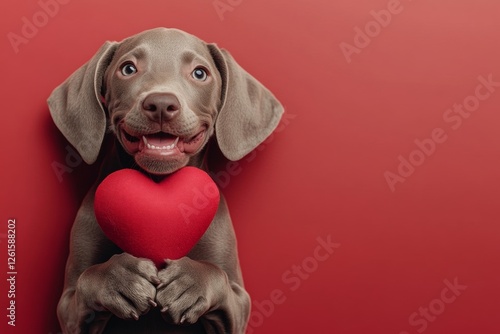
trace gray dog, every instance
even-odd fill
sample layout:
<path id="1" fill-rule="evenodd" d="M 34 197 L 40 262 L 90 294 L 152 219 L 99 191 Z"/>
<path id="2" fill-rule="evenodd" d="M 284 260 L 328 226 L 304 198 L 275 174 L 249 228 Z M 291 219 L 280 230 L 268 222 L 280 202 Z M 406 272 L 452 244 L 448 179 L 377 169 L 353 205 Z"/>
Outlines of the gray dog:
<path id="1" fill-rule="evenodd" d="M 225 157 L 234 161 L 242 158 L 268 137 L 277 125 L 283 112 L 282 106 L 270 92 L 236 63 L 229 53 L 184 32 L 174 29 L 159 28 L 143 32 L 119 42 L 106 42 L 90 60 L 53 91 L 48 100 L 50 111 L 55 124 L 88 164 L 97 160 L 107 129 L 115 135 L 117 144 L 106 152 L 98 181 L 90 190 L 77 214 L 71 233 L 70 252 L 67 263 L 64 289 L 58 307 L 58 315 L 63 333 L 244 333 L 249 316 L 250 299 L 243 286 L 234 232 L 226 204 L 222 197 L 216 216 L 204 235 L 187 256 L 177 260 L 165 259 L 166 267 L 160 270 L 149 260 L 135 257 L 123 252 L 104 235 L 96 220 L 93 207 L 94 195 L 97 185 L 108 174 L 121 168 L 137 168 L 159 179 L 187 165 L 206 169 L 205 160 L 209 141 L 216 143 Z"/>

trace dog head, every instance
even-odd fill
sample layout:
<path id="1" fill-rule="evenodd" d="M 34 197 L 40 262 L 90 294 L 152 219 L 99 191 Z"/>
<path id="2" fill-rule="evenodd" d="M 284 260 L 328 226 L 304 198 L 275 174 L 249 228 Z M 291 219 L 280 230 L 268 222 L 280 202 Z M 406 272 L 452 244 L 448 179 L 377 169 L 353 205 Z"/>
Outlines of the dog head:
<path id="1" fill-rule="evenodd" d="M 227 51 L 220 49 L 215 44 L 207 44 L 194 36 L 176 29 L 157 28 L 132 36 L 120 42 L 106 42 L 92 59 L 72 74 L 69 78 L 53 91 L 48 100 L 49 108 L 55 124 L 88 164 L 92 164 L 97 159 L 107 127 L 116 135 L 118 141 L 126 152 L 131 155 L 141 168 L 152 174 L 168 174 L 189 164 L 203 149 L 214 133 L 222 153 L 230 160 L 239 160 L 265 140 L 276 127 L 283 112 L 283 108 L 274 96 L 261 84 L 239 66 Z"/>

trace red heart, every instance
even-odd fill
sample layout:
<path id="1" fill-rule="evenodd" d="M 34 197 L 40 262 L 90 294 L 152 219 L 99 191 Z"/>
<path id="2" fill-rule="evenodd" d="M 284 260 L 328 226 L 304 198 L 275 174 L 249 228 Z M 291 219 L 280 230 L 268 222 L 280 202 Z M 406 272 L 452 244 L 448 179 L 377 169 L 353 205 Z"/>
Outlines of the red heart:
<path id="1" fill-rule="evenodd" d="M 164 259 L 177 259 L 186 255 L 202 236 L 215 216 L 219 202 L 219 190 L 208 174 L 201 170 L 193 167 L 185 167 L 156 183 L 141 172 L 130 169 L 122 169 L 111 174 L 102 181 L 96 190 L 94 203 L 95 215 L 105 235 L 124 251 L 138 257 L 149 258 L 159 267 L 164 264 Z"/>

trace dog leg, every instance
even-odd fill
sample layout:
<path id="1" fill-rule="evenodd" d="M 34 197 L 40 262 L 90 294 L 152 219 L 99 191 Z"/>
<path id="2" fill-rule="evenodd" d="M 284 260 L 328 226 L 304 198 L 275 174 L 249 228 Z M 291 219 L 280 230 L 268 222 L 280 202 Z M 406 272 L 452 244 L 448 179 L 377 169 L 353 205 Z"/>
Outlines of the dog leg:
<path id="1" fill-rule="evenodd" d="M 123 319 L 137 319 L 142 315 L 148 312 L 150 308 L 156 306 L 154 300 L 156 292 L 156 284 L 159 284 L 156 267 L 151 261 L 137 258 L 125 253 L 113 256 L 121 251 L 105 237 L 97 223 L 93 209 L 95 187 L 90 190 L 79 211 L 72 229 L 70 252 L 66 268 L 65 287 L 58 306 L 58 317 L 64 333 L 99 333 L 104 327 L 112 314 Z"/>

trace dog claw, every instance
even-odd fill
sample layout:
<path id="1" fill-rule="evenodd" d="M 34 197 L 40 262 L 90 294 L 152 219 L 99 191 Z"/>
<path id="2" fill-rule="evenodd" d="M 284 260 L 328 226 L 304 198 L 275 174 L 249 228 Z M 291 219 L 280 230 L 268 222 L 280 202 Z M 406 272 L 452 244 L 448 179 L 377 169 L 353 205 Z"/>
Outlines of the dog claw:
<path id="1" fill-rule="evenodd" d="M 180 324 L 184 324 L 184 323 L 186 319 L 186 315 L 183 315 L 180 320 Z"/>
<path id="2" fill-rule="evenodd" d="M 133 319 L 137 321 L 138 319 L 139 321 L 139 317 L 135 311 L 131 311 L 131 312 L 130 314 Z"/>
<path id="3" fill-rule="evenodd" d="M 167 312 L 169 308 L 167 307 L 169 306 L 166 306 L 161 309 L 161 313 L 163 313 Z"/>
<path id="4" fill-rule="evenodd" d="M 150 298 L 148 300 L 149 305 L 153 307 L 154 308 L 158 307 L 157 306 L 157 303 L 153 300 Z"/>

